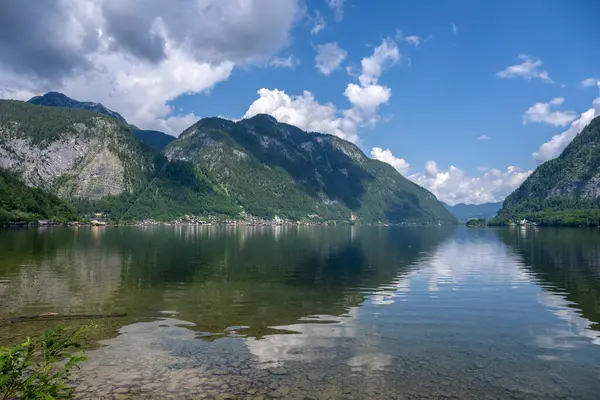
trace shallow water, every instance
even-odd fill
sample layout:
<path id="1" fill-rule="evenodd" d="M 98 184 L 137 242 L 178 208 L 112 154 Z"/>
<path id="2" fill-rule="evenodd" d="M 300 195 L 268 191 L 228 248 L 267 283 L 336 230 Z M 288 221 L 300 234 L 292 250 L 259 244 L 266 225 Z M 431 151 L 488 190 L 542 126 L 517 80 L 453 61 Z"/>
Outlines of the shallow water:
<path id="1" fill-rule="evenodd" d="M 96 320 L 101 326 L 94 334 L 102 346 L 87 353 L 90 359 L 76 375 L 77 397 L 93 399 L 199 398 L 382 399 L 424 398 L 493 399 L 597 399 L 600 386 L 600 231 L 591 230 L 352 227 L 335 228 L 259 227 L 135 227 L 127 228 L 29 229 L 0 231 L 0 318 L 55 312 L 61 314 L 128 314 L 122 318 Z M 51 325 L 47 323 L 16 323 L 0 327 L 0 342 L 10 342 Z"/>

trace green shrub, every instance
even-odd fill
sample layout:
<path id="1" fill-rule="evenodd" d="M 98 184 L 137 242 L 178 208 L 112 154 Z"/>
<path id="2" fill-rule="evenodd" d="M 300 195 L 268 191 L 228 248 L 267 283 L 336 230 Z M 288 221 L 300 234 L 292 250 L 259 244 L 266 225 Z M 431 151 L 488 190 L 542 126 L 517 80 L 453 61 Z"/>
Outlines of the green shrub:
<path id="1" fill-rule="evenodd" d="M 79 340 L 83 334 L 95 326 L 91 325 L 84 325 L 76 329 L 65 327 L 45 331 L 38 339 L 34 340 L 28 337 L 25 342 L 11 347 L 0 348 L 0 399 L 4 400 L 13 399 L 39 400 L 68 399 L 72 398 L 73 389 L 67 382 L 72 370 L 77 364 L 86 360 L 82 352 L 72 353 L 68 350 L 81 348 Z"/>

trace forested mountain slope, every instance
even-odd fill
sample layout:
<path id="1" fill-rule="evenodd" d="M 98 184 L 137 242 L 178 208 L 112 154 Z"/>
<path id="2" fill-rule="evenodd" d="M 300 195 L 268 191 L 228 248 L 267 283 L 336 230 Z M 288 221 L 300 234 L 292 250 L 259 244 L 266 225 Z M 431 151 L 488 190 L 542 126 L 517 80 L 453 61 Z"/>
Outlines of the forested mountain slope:
<path id="1" fill-rule="evenodd" d="M 523 183 L 520 187 L 507 197 L 497 218 L 491 221 L 496 224 L 504 224 L 524 218 L 545 225 L 600 225 L 600 117 L 596 117 L 573 140 L 558 158 L 546 162 L 539 166 Z"/>

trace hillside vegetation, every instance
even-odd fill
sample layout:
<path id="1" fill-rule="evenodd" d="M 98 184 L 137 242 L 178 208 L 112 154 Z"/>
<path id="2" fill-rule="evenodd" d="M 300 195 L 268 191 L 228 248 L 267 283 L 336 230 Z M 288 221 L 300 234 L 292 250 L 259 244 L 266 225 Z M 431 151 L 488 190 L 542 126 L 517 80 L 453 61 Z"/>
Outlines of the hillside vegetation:
<path id="1" fill-rule="evenodd" d="M 565 149 L 560 156 L 541 165 L 527 178 L 520 187 L 507 197 L 502 208 L 497 217 L 490 222 L 496 225 L 504 225 L 522 219 L 527 219 L 540 225 L 563 226 L 600 226 L 600 117 L 596 117 Z"/>
<path id="2" fill-rule="evenodd" d="M 142 131 L 129 124 L 117 113 L 97 103 L 79 102 L 60 94 L 51 93 L 34 99 L 30 103 L 0 100 L 0 165 L 17 174 L 25 185 L 44 190 L 73 205 L 81 216 L 99 212 L 113 220 L 133 220 L 148 219 L 171 220 L 187 214 L 200 216 L 211 215 L 239 218 L 249 215 L 269 219 L 277 217 L 293 220 L 310 220 L 316 222 L 339 221 L 365 223 L 454 224 L 456 220 L 431 193 L 405 178 L 389 165 L 369 158 L 355 145 L 332 135 L 305 132 L 296 127 L 281 123 L 266 114 L 236 122 L 219 118 L 206 118 L 199 121 L 173 141 L 158 131 Z M 140 135 L 148 132 L 150 136 L 140 139 Z"/>
<path id="3" fill-rule="evenodd" d="M 406 179 L 389 165 L 369 158 L 355 145 L 331 135 L 305 132 L 296 127 L 278 122 L 272 117 L 265 115 L 258 115 L 252 118 L 236 122 L 218 118 L 204 118 L 191 127 L 166 148 L 168 158 L 189 161 L 206 172 L 207 176 L 248 213 L 263 217 L 281 216 L 296 219 L 301 218 L 350 220 L 353 216 L 360 221 L 367 222 L 400 223 L 454 223 L 455 219 L 431 193 Z"/>
<path id="4" fill-rule="evenodd" d="M 50 219 L 65 222 L 77 219 L 77 213 L 74 208 L 54 195 L 45 191 L 39 189 L 26 186 L 15 174 L 0 168 L 0 223 L 23 221 L 36 221 L 42 219 Z"/>

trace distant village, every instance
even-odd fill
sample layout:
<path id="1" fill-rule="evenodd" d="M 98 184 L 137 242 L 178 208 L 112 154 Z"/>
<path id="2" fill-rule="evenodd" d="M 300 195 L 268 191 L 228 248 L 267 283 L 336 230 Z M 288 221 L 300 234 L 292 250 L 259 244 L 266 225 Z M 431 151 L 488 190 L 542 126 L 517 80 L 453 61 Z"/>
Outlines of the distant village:
<path id="1" fill-rule="evenodd" d="M 133 226 L 307 226 L 352 225 L 360 224 L 360 220 L 356 214 L 352 213 L 350 220 L 346 221 L 332 220 L 318 220 L 321 218 L 316 215 L 309 216 L 310 219 L 297 220 L 292 220 L 275 216 L 271 219 L 266 219 L 257 217 L 243 213 L 239 219 L 225 218 L 217 216 L 207 216 L 185 215 L 170 221 L 159 221 L 152 219 L 146 219 L 139 221 L 135 221 L 116 223 L 101 213 L 95 213 L 84 218 L 80 221 L 74 221 L 66 223 L 62 223 L 50 220 L 26 221 L 8 224 L 16 226 L 93 226 L 98 227 L 118 225 Z M 419 224 L 411 222 L 405 222 L 392 225 L 407 226 L 418 226 Z M 390 226 L 393 224 L 381 223 L 367 224 L 369 225 Z M 440 223 L 432 225 L 442 225 Z"/>

